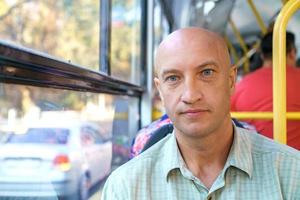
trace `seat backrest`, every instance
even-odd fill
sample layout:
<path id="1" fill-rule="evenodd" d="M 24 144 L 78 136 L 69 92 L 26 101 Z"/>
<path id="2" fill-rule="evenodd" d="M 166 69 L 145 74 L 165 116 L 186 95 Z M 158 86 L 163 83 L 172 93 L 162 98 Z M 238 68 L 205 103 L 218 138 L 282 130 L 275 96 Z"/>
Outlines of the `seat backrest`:
<path id="1" fill-rule="evenodd" d="M 143 152 L 159 141 L 163 138 L 169 134 L 173 132 L 173 124 L 166 124 L 164 125 L 153 132 L 153 134 L 147 142 L 144 147 L 142 151 Z"/>

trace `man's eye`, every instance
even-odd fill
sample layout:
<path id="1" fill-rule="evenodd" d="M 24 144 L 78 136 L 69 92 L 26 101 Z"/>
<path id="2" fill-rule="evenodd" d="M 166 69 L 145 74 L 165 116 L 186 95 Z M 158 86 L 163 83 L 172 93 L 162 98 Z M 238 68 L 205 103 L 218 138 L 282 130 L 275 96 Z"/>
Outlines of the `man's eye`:
<path id="1" fill-rule="evenodd" d="M 178 76 L 172 75 L 173 76 L 169 76 L 165 78 L 165 81 L 174 82 L 178 81 L 179 77 L 178 79 Z"/>
<path id="2" fill-rule="evenodd" d="M 213 69 L 204 69 L 201 73 L 202 75 L 206 77 L 211 76 L 213 75 L 214 71 Z"/>

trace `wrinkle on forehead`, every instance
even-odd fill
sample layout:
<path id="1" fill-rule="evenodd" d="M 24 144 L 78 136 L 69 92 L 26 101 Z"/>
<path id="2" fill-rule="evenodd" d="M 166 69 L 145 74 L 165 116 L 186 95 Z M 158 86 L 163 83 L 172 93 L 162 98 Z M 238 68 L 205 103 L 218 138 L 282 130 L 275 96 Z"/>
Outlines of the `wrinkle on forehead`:
<path id="1" fill-rule="evenodd" d="M 230 59 L 228 49 L 226 43 L 223 38 L 219 35 L 215 33 L 202 28 L 194 27 L 186 28 L 177 30 L 165 38 L 160 44 L 157 51 L 155 62 L 155 72 L 158 72 L 160 68 L 160 63 L 164 58 L 166 54 L 170 51 L 174 51 L 182 49 L 193 48 L 193 47 L 200 48 L 215 48 L 216 52 L 220 58 L 224 61 L 224 65 L 230 66 Z"/>

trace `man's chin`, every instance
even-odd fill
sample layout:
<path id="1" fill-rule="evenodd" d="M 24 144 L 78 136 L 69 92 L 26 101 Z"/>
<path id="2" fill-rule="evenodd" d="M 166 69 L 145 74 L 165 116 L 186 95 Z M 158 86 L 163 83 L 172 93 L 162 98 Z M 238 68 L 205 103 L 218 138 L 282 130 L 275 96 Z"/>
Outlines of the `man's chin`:
<path id="1" fill-rule="evenodd" d="M 193 124 L 190 124 L 187 128 L 186 126 L 182 127 L 178 127 L 178 131 L 181 132 L 179 133 L 185 136 L 195 138 L 199 138 L 207 136 L 210 132 L 210 129 L 206 126 L 207 127 L 203 126 L 193 126 Z"/>

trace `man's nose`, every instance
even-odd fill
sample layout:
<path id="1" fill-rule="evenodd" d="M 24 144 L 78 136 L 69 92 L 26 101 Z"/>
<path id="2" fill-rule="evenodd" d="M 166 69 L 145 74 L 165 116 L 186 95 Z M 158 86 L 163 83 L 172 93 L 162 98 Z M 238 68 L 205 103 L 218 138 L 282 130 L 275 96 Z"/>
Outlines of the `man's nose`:
<path id="1" fill-rule="evenodd" d="M 198 101 L 203 97 L 200 86 L 198 85 L 196 80 L 186 80 L 184 85 L 182 94 L 181 99 L 184 103 L 188 104 L 192 104 Z"/>

